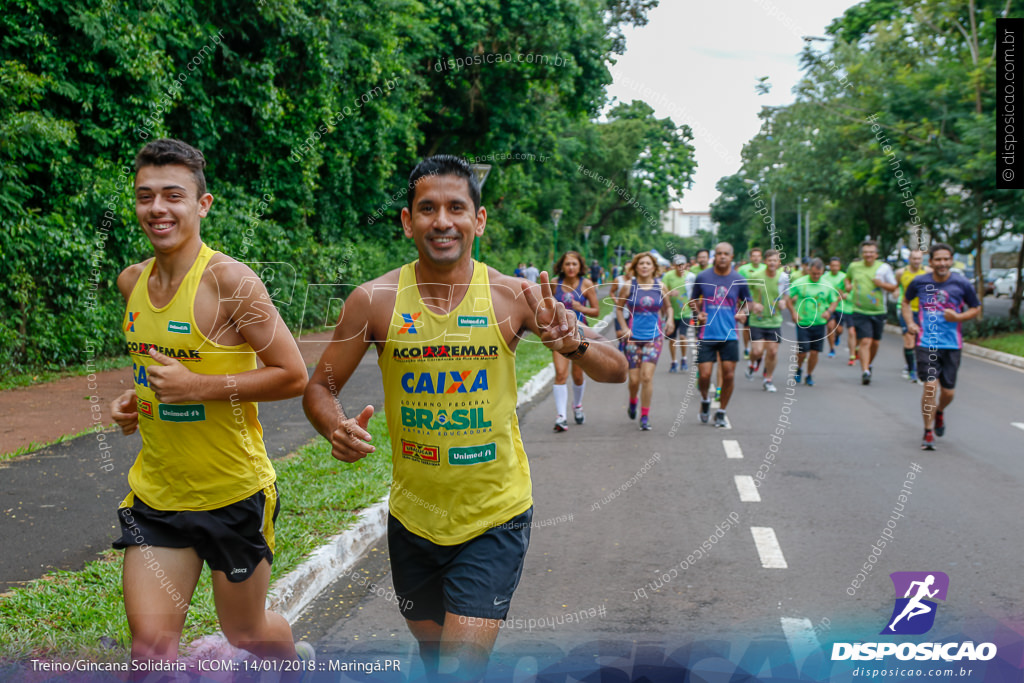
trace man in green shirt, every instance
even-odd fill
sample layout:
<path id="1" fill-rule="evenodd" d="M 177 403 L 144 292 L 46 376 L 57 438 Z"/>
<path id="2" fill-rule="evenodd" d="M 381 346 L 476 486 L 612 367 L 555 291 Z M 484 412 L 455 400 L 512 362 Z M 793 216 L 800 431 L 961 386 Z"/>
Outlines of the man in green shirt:
<path id="1" fill-rule="evenodd" d="M 829 271 L 823 274 L 822 281 L 835 288 L 840 299 L 836 309 L 827 323 L 829 345 L 830 349 L 828 357 L 834 359 L 836 346 L 840 344 L 844 323 L 844 316 L 852 310 L 848 301 L 845 286 L 846 273 L 842 270 L 841 261 L 838 256 L 833 256 L 829 263 Z M 850 365 L 853 365 L 856 358 L 855 351 L 855 336 L 851 328 L 848 338 Z"/>
<path id="2" fill-rule="evenodd" d="M 755 247 L 749 250 L 749 261 L 738 267 L 737 272 L 746 279 L 750 281 L 752 277 L 759 277 L 765 271 L 765 265 L 762 260 L 762 251 L 759 247 Z M 743 328 L 744 350 L 744 358 L 750 358 L 751 336 L 749 319 L 744 324 Z"/>
<path id="3" fill-rule="evenodd" d="M 798 345 L 798 367 L 794 378 L 796 383 L 800 383 L 804 360 L 807 360 L 806 385 L 814 386 L 812 374 L 816 366 L 819 352 L 823 350 L 824 340 L 827 335 L 827 322 L 836 308 L 839 297 L 834 287 L 822 281 L 824 264 L 818 257 L 809 262 L 809 274 L 791 285 L 788 296 L 790 310 L 797 329 Z"/>
<path id="4" fill-rule="evenodd" d="M 773 373 L 777 360 L 779 342 L 781 341 L 782 311 L 788 306 L 787 292 L 789 285 L 789 276 L 779 269 L 781 263 L 779 252 L 770 248 L 764 255 L 764 268 L 752 276 L 747 278 L 753 300 L 762 305 L 763 309 L 760 313 L 752 313 L 748 319 L 751 342 L 750 359 L 746 373 L 748 380 L 752 379 L 764 358 L 763 387 L 765 391 L 775 392 L 776 388 L 772 381 Z"/>
<path id="5" fill-rule="evenodd" d="M 668 271 L 661 278 L 667 287 L 674 314 L 675 324 L 672 334 L 668 335 L 671 360 L 670 373 L 675 373 L 680 370 L 684 372 L 688 371 L 686 339 L 692 311 L 688 305 L 689 298 L 687 288 L 686 257 L 677 253 L 673 258 L 673 269 Z M 677 363 L 677 349 L 681 360 Z"/>
<path id="6" fill-rule="evenodd" d="M 858 343 L 858 354 L 862 371 L 862 385 L 869 385 L 871 380 L 871 365 L 877 353 L 884 328 L 886 316 L 886 293 L 896 292 L 898 286 L 892 268 L 886 263 L 878 261 L 878 244 L 873 240 L 865 240 L 861 245 L 861 260 L 850 264 L 846 277 L 846 289 L 850 294 L 852 309 L 850 325 L 856 332 Z"/>

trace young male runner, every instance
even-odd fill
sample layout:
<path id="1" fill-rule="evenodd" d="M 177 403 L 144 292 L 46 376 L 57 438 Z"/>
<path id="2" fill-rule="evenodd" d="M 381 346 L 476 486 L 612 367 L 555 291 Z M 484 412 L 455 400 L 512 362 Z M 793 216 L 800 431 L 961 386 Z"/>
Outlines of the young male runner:
<path id="1" fill-rule="evenodd" d="M 835 288 L 823 281 L 824 263 L 817 257 L 809 262 L 809 276 L 797 280 L 788 291 L 789 307 L 797 328 L 798 344 L 797 368 L 794 379 L 796 383 L 800 384 L 804 360 L 807 360 L 806 386 L 814 386 L 813 373 L 816 366 L 819 353 L 824 349 L 824 340 L 827 335 L 827 322 L 836 308 L 839 298 Z"/>
<path id="2" fill-rule="evenodd" d="M 687 357 L 687 333 L 691 317 L 691 308 L 689 307 L 687 262 L 686 257 L 677 253 L 673 258 L 673 269 L 666 272 L 661 278 L 668 290 L 674 314 L 674 325 L 672 334 L 668 336 L 671 359 L 670 374 L 679 371 L 686 372 L 688 368 Z M 677 364 L 677 348 L 679 352 L 680 359 Z"/>
<path id="3" fill-rule="evenodd" d="M 829 271 L 823 274 L 822 281 L 829 286 L 834 288 L 839 298 L 839 302 L 827 324 L 828 338 L 830 348 L 828 358 L 835 358 L 835 347 L 841 343 L 845 316 L 851 309 L 845 289 L 846 273 L 842 271 L 841 261 L 838 256 L 833 256 L 829 263 Z M 851 331 L 848 338 L 850 365 L 855 361 L 855 336 Z"/>
<path id="4" fill-rule="evenodd" d="M 886 293 L 896 291 L 897 285 L 893 271 L 887 263 L 877 261 L 878 247 L 874 240 L 865 240 L 860 247 L 861 260 L 851 263 L 846 273 L 846 289 L 850 294 L 852 312 L 850 316 L 851 326 L 856 332 L 858 343 L 858 354 L 862 371 L 862 384 L 869 385 L 871 380 L 871 365 L 877 353 L 884 328 L 886 316 Z"/>
<path id="5" fill-rule="evenodd" d="M 930 258 L 932 272 L 917 276 L 908 285 L 901 304 L 904 319 L 911 319 L 907 327 L 916 337 L 916 357 L 920 378 L 924 384 L 921 407 L 924 424 L 924 434 L 921 446 L 922 450 L 934 450 L 934 436 L 943 436 L 945 432 L 944 411 L 953 400 L 963 341 L 961 326 L 962 322 L 975 318 L 980 312 L 980 302 L 972 285 L 965 277 L 950 270 L 953 262 L 953 248 L 947 244 L 938 243 L 931 245 Z M 912 320 L 910 303 L 915 297 L 920 301 L 919 322 Z"/>
<path id="6" fill-rule="evenodd" d="M 714 267 L 698 274 L 694 282 L 691 295 L 698 312 L 698 345 L 699 388 L 702 398 L 699 416 L 702 422 L 707 423 L 710 416 L 711 401 L 709 394 L 712 367 L 717 357 L 721 363 L 721 382 L 720 409 L 716 411 L 714 426 L 727 427 L 726 411 L 733 388 L 735 365 L 739 358 L 736 328 L 737 320 L 746 317 L 745 302 L 751 302 L 751 308 L 756 313 L 761 313 L 761 305 L 753 302 L 745 279 L 732 269 L 733 249 L 730 243 L 723 242 L 716 245 Z"/>
<path id="7" fill-rule="evenodd" d="M 134 660 L 175 660 L 188 607 L 204 563 L 209 564 L 221 628 L 230 643 L 264 658 L 293 659 L 297 654 L 287 620 L 264 609 L 274 551 L 274 523 L 279 507 L 273 467 L 267 456 L 257 415 L 257 401 L 281 400 L 301 394 L 306 382 L 305 366 L 295 342 L 259 279 L 249 267 L 204 245 L 199 226 L 214 200 L 207 192 L 202 152 L 178 140 L 162 139 L 148 143 L 135 158 L 135 207 L 140 226 L 153 247 L 154 257 L 126 268 L 116 282 L 127 303 L 123 326 L 133 364 L 134 386 L 111 403 L 111 414 L 126 435 L 140 429 L 144 445 L 128 475 L 130 490 L 118 512 L 122 535 L 113 547 L 124 548 L 123 588 Z M 304 644 L 303 657 L 311 657 L 310 647 Z M 257 369 L 257 356 L 266 366 Z"/>
<path id="8" fill-rule="evenodd" d="M 789 276 L 779 269 L 781 263 L 779 252 L 773 248 L 764 253 L 765 269 L 752 279 L 748 278 L 748 285 L 754 301 L 761 305 L 763 310 L 748 317 L 752 347 L 746 377 L 751 380 L 764 360 L 763 379 L 763 389 L 768 392 L 777 392 L 773 382 L 773 372 L 777 362 L 778 348 L 781 337 L 782 313 L 788 306 L 787 292 L 789 287 Z"/>
<path id="9" fill-rule="evenodd" d="M 765 271 L 765 265 L 762 260 L 762 250 L 758 247 L 754 247 L 749 252 L 748 256 L 749 260 L 745 263 L 737 268 L 737 272 L 745 278 L 749 283 L 752 277 L 758 277 Z M 750 358 L 751 352 L 751 343 L 752 337 L 750 327 L 750 318 L 743 325 L 744 358 Z"/>
<path id="10" fill-rule="evenodd" d="M 923 252 L 919 250 L 912 250 L 909 255 L 907 266 L 897 270 L 895 276 L 899 284 L 900 295 L 899 300 L 901 304 L 898 318 L 903 334 L 903 348 L 905 360 L 905 367 L 902 374 L 904 379 L 908 379 L 913 382 L 917 382 L 917 376 L 915 370 L 915 348 L 916 342 L 915 335 L 910 333 L 907 319 L 902 315 L 902 304 L 903 296 L 910 282 L 918 276 L 933 271 L 930 267 L 923 267 Z M 918 318 L 918 300 L 914 299 L 911 303 L 913 322 L 920 326 Z"/>
<path id="11" fill-rule="evenodd" d="M 319 432 L 332 443 L 334 458 L 351 463 L 374 451 L 366 427 L 374 409 L 368 405 L 355 417 L 347 417 L 335 400 L 371 344 L 376 349 L 385 392 L 385 409 L 392 446 L 393 478 L 388 538 L 394 584 L 402 613 L 417 640 L 428 676 L 438 675 L 442 657 L 457 657 L 461 676 L 480 678 L 522 572 L 533 512 L 530 475 L 516 416 L 515 349 L 525 331 L 533 331 L 547 347 L 566 355 L 598 382 L 624 382 L 627 360 L 556 301 L 546 273 L 541 273 L 539 287 L 508 277 L 471 258 L 473 238 L 484 233 L 486 216 L 475 177 L 465 159 L 441 154 L 421 161 L 412 172 L 408 183 L 414 188 L 401 215 L 405 235 L 415 243 L 420 259 L 357 287 L 346 301 L 332 339 L 307 388 L 304 401 L 307 416 Z"/>

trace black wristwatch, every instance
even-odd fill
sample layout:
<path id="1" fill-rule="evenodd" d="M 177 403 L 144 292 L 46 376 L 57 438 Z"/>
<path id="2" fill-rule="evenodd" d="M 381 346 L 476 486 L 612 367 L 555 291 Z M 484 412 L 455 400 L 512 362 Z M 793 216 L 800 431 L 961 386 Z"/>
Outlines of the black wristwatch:
<path id="1" fill-rule="evenodd" d="M 580 344 L 574 351 L 568 353 L 560 352 L 565 357 L 571 360 L 578 360 L 584 356 L 589 346 L 589 342 L 584 337 L 582 329 L 578 325 L 577 328 L 578 336 Z"/>

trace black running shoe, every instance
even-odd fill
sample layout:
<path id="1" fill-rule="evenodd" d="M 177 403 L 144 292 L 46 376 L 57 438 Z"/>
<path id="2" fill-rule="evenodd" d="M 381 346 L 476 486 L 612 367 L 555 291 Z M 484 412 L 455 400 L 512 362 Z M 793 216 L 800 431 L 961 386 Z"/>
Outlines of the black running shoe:
<path id="1" fill-rule="evenodd" d="M 942 411 L 938 411 L 935 417 L 934 432 L 936 436 L 940 437 L 944 436 L 945 430 L 944 418 L 944 414 Z"/>
<path id="2" fill-rule="evenodd" d="M 701 400 L 701 407 L 699 416 L 702 423 L 708 423 L 710 416 L 711 400 Z"/>
<path id="3" fill-rule="evenodd" d="M 715 415 L 714 426 L 718 428 L 724 428 L 727 426 L 726 417 L 726 412 L 723 410 L 717 410 Z"/>
<path id="4" fill-rule="evenodd" d="M 870 370 L 863 372 L 862 377 L 862 385 L 869 385 L 871 381 L 871 374 Z"/>

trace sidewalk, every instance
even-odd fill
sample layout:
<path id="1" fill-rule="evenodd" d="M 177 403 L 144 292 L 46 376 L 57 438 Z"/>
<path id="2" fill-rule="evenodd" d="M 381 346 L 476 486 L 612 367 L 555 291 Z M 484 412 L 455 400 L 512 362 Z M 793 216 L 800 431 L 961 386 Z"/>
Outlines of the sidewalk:
<path id="1" fill-rule="evenodd" d="M 2 479 L 0 486 L 0 536 L 9 547 L 19 548 L 19 552 L 0 554 L 0 593 L 56 569 L 76 570 L 105 550 L 118 535 L 115 507 L 127 491 L 127 472 L 142 444 L 140 435 L 123 436 L 117 429 L 85 435 L 0 464 Z M 290 400 L 261 405 L 260 418 L 270 458 L 283 457 L 317 436 L 302 411 L 301 396 Z M 61 410 L 44 386 L 2 392 L 26 397 L 17 413 L 10 408 L 20 404 L 6 397 L 10 420 L 4 420 L 9 432 L 25 431 L 33 421 L 21 416 L 35 414 L 38 405 L 49 402 L 49 411 Z M 367 354 L 350 381 L 353 396 L 359 396 L 362 402 L 381 407 L 383 396 L 374 354 Z M 123 372 L 131 382 L 131 369 L 97 373 L 95 382 L 105 387 L 105 402 L 121 391 L 118 378 Z M 323 333 L 303 339 L 299 346 L 308 364 L 317 361 L 330 334 Z M 89 381 L 86 376 L 62 380 L 79 397 L 87 394 Z M 88 399 L 80 410 L 61 409 L 85 424 L 76 431 L 89 427 Z"/>

